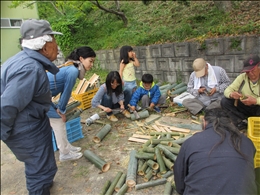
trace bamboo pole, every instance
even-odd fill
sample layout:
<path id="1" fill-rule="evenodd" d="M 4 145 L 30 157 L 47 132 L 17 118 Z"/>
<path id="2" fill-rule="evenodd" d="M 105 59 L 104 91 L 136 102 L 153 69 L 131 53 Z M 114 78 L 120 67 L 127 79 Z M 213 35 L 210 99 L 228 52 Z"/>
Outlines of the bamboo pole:
<path id="1" fill-rule="evenodd" d="M 152 172 L 153 174 L 153 169 L 150 169 L 147 173 L 144 178 L 144 181 L 148 182 L 152 177 L 153 176 Z"/>
<path id="2" fill-rule="evenodd" d="M 111 184 L 111 181 L 109 180 L 108 179 L 102 189 L 101 193 L 98 195 L 105 195 L 106 192 Z"/>
<path id="3" fill-rule="evenodd" d="M 174 147 L 164 146 L 164 147 L 174 154 L 178 155 L 180 150 L 180 148 Z"/>
<path id="4" fill-rule="evenodd" d="M 103 172 L 107 172 L 109 170 L 110 166 L 110 165 L 111 164 L 107 163 L 99 157 L 92 152 L 88 150 L 85 150 L 84 152 L 84 156 L 98 168 Z"/>
<path id="5" fill-rule="evenodd" d="M 144 175 L 144 173 L 148 166 L 147 161 L 145 161 L 140 169 L 139 171 L 138 169 L 138 175 Z"/>
<path id="6" fill-rule="evenodd" d="M 161 178 L 167 178 L 173 175 L 174 174 L 173 171 L 169 171 L 161 176 L 163 177 Z"/>
<path id="7" fill-rule="evenodd" d="M 126 176 L 126 175 L 124 172 L 119 179 L 115 187 L 115 191 L 118 192 L 125 182 Z"/>
<path id="8" fill-rule="evenodd" d="M 127 184 L 124 184 L 116 194 L 117 195 L 123 195 L 127 192 L 128 188 Z"/>
<path id="9" fill-rule="evenodd" d="M 147 165 L 153 169 L 153 170 L 157 170 L 159 167 L 158 163 L 157 163 L 154 161 L 150 159 L 147 161 Z"/>
<path id="10" fill-rule="evenodd" d="M 139 190 L 144 188 L 160 185 L 164 184 L 168 181 L 167 180 L 166 178 L 161 178 L 163 179 L 159 179 L 154 181 L 150 181 L 148 182 L 135 185 L 135 190 Z"/>
<path id="11" fill-rule="evenodd" d="M 156 150 L 152 147 L 144 147 L 142 151 L 145 152 L 150 153 L 154 153 L 155 151 Z"/>
<path id="12" fill-rule="evenodd" d="M 149 112 L 146 110 L 142 110 L 144 111 L 141 111 L 137 113 L 137 114 L 141 117 L 137 119 L 140 119 L 141 119 L 149 117 Z M 138 118 L 136 118 L 135 114 L 131 114 L 130 117 L 131 115 L 131 120 L 135 120 Z"/>
<path id="13" fill-rule="evenodd" d="M 162 157 L 161 153 L 159 148 L 156 147 L 155 149 L 155 153 L 157 160 L 157 161 L 159 165 L 160 173 L 162 174 L 166 173 L 166 168 L 163 160 Z"/>
<path id="14" fill-rule="evenodd" d="M 168 159 L 164 156 L 162 156 L 162 158 L 164 162 L 164 163 L 168 169 L 173 170 L 174 164 Z"/>
<path id="15" fill-rule="evenodd" d="M 105 195 L 112 195 L 114 191 L 115 187 L 118 182 L 118 181 L 123 173 L 120 171 L 118 172 L 117 173 L 117 174 L 110 186 L 107 191 Z"/>
<path id="16" fill-rule="evenodd" d="M 150 159 L 155 160 L 156 158 L 154 154 L 152 153 L 143 152 L 139 152 L 135 154 L 135 157 L 139 159 Z"/>
<path id="17" fill-rule="evenodd" d="M 109 133 L 111 129 L 111 125 L 107 124 L 102 128 L 101 129 L 94 137 L 93 140 L 95 143 L 100 143 L 101 140 Z"/>
<path id="18" fill-rule="evenodd" d="M 163 195 L 171 195 L 172 193 L 172 187 L 171 182 L 167 181 L 165 185 L 164 191 Z"/>
<path id="19" fill-rule="evenodd" d="M 160 148 L 167 157 L 174 161 L 176 160 L 177 156 L 172 153 L 162 145 L 160 144 L 158 144 L 157 147 Z"/>
<path id="20" fill-rule="evenodd" d="M 130 187 L 134 187 L 136 184 L 136 180 L 137 164 L 137 158 L 135 157 L 136 155 L 136 150 L 131 150 L 130 154 L 130 158 L 128 166 L 126 181 L 127 186 Z"/>
<path id="21" fill-rule="evenodd" d="M 176 140 L 173 141 L 173 143 L 181 144 L 189 138 L 192 137 L 192 134 L 190 134 L 184 137 L 185 138 L 180 138 Z"/>
<path id="22" fill-rule="evenodd" d="M 151 139 L 151 144 L 158 144 L 162 141 L 171 141 L 171 142 L 175 140 L 172 138 L 162 138 L 160 139 Z"/>
<path id="23" fill-rule="evenodd" d="M 160 144 L 167 146 L 172 146 L 172 142 L 170 141 L 161 141 Z"/>

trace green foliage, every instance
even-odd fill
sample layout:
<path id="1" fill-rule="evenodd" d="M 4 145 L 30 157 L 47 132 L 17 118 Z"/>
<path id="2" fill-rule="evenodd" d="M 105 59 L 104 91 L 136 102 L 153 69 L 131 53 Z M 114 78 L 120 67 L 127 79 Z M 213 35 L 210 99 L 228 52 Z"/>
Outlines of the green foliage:
<path id="1" fill-rule="evenodd" d="M 238 51 L 242 50 L 241 46 L 240 48 L 241 40 L 238 38 L 231 38 L 231 46 L 230 44 L 231 49 L 238 50 Z"/>

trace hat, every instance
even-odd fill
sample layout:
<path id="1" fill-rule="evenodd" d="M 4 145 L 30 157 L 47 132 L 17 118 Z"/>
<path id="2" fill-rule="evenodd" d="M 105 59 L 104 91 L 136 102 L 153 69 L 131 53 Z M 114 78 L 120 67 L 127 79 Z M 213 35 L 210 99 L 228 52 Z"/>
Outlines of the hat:
<path id="1" fill-rule="evenodd" d="M 45 20 L 44 20 L 31 19 L 24 21 L 21 26 L 20 30 L 22 37 L 22 39 L 32 39 L 46 35 L 48 35 L 55 34 L 62 35 L 62 33 L 53 31 L 52 30 L 49 22 Z"/>
<path id="2" fill-rule="evenodd" d="M 194 60 L 193 64 L 193 68 L 195 72 L 196 77 L 201 77 L 205 75 L 205 73 L 206 61 L 202 58 L 196 58 L 198 59 Z"/>
<path id="3" fill-rule="evenodd" d="M 254 70 L 254 67 L 260 64 L 260 59 L 258 55 L 251 55 L 246 59 L 245 59 L 243 63 L 244 63 L 244 66 L 241 72 L 248 72 L 252 70 L 253 68 Z"/>

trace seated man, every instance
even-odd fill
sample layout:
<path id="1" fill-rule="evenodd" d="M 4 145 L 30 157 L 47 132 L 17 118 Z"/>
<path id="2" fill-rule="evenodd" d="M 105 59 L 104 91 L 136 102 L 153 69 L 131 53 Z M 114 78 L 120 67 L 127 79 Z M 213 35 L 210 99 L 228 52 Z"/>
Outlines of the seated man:
<path id="1" fill-rule="evenodd" d="M 159 88 L 153 81 L 153 76 L 150 74 L 144 74 L 142 77 L 142 82 L 140 83 L 140 87 L 134 92 L 129 103 L 130 105 L 130 109 L 134 111 L 136 108 L 137 104 L 141 99 L 142 104 L 142 108 L 147 108 L 150 110 L 154 109 L 156 112 L 160 112 L 160 108 L 159 107 L 160 105 L 165 103 L 166 97 L 165 95 L 161 95 Z"/>
<path id="2" fill-rule="evenodd" d="M 209 109 L 216 108 L 220 107 L 220 103 L 221 99 L 224 95 L 223 94 L 226 87 L 230 84 L 230 80 L 225 71 L 222 67 L 216 66 L 211 65 L 202 58 L 197 58 L 193 63 L 193 67 L 194 71 L 191 73 L 187 87 L 187 91 L 195 97 L 194 99 L 190 99 L 190 98 L 183 100 L 182 104 L 194 115 L 195 115 L 204 109 Z"/>
<path id="3" fill-rule="evenodd" d="M 228 86 L 224 92 L 224 97 L 221 102 L 222 107 L 229 115 L 235 125 L 241 130 L 247 128 L 247 123 L 246 119 L 251 116 L 260 116 L 260 59 L 258 55 L 250 55 L 244 62 L 244 67 L 241 74 L 234 80 L 232 84 Z"/>

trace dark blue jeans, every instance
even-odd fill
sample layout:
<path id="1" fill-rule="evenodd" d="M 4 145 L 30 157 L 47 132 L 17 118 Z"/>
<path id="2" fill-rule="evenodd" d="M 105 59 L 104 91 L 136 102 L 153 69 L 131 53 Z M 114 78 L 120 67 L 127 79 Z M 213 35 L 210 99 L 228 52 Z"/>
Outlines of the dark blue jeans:
<path id="1" fill-rule="evenodd" d="M 120 108 L 120 107 L 119 103 L 114 104 L 112 101 L 112 97 L 108 95 L 107 94 L 106 92 L 102 99 L 101 104 L 102 105 L 106 107 L 110 107 L 108 108 L 113 109 Z M 130 101 L 132 92 L 131 90 L 125 89 L 124 92 L 124 105 L 125 109 L 128 109 L 128 105 Z M 109 116 L 113 114 L 113 112 L 112 112 L 106 114 Z"/>

